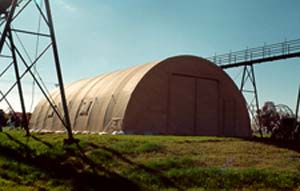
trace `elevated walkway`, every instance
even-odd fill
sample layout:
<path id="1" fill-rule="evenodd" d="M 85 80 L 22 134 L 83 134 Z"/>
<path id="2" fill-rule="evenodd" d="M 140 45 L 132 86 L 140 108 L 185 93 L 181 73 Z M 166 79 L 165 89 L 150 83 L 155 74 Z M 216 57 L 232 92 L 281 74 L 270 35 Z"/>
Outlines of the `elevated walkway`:
<path id="1" fill-rule="evenodd" d="M 300 57 L 300 39 L 295 40 L 285 41 L 269 45 L 265 45 L 260 47 L 241 50 L 241 51 L 232 52 L 225 54 L 217 55 L 207 58 L 209 60 L 213 62 L 219 66 L 224 69 L 229 68 L 243 66 L 250 65 L 278 60 L 291 58 L 296 57 Z"/>

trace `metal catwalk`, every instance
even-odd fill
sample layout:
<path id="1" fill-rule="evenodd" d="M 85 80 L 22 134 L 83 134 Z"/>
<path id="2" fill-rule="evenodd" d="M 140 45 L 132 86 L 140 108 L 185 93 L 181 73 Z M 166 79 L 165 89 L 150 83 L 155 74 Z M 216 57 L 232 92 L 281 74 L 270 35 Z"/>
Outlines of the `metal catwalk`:
<path id="1" fill-rule="evenodd" d="M 295 40 L 285 41 L 282 42 L 268 45 L 266 45 L 254 48 L 246 49 L 240 51 L 232 52 L 225 54 L 217 55 L 207 58 L 209 60 L 213 62 L 222 68 L 226 69 L 227 68 L 249 65 L 260 63 L 273 61 L 282 59 L 286 59 L 296 57 L 300 57 L 300 39 Z"/>

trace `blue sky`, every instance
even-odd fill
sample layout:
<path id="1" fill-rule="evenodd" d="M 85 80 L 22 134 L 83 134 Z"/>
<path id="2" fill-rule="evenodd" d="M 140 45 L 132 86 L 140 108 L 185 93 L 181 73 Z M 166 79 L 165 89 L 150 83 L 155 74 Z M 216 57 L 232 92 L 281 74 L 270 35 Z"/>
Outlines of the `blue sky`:
<path id="1" fill-rule="evenodd" d="M 86 1 L 80 0 L 51 0 L 53 16 L 65 82 L 69 83 L 82 78 L 89 77 L 136 65 L 177 55 L 188 54 L 205 57 L 251 47 L 261 46 L 265 43 L 273 43 L 300 38 L 300 0 L 294 0 L 184 0 L 90 0 Z M 294 111 L 297 92 L 300 81 L 300 59 L 291 59 L 282 61 L 267 63 L 255 66 L 258 89 L 261 104 L 268 100 L 289 105 Z M 54 86 L 55 78 L 50 65 L 40 65 L 38 69 L 51 90 Z M 37 18 L 29 13 L 23 17 L 22 25 L 37 23 Z M 27 108 L 30 104 L 31 84 L 29 80 L 25 82 L 27 98 Z M 242 68 L 227 70 L 233 79 L 240 73 Z M 36 93 L 34 103 L 38 102 L 40 94 Z M 17 106 L 16 98 L 11 101 Z M 238 77 L 236 81 L 239 84 Z"/>

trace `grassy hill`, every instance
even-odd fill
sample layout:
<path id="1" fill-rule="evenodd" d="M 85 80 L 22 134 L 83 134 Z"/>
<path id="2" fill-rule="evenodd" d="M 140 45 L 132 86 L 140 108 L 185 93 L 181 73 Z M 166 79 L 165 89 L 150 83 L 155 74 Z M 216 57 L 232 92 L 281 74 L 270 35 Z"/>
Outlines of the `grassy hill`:
<path id="1" fill-rule="evenodd" d="M 30 138 L 23 137 L 24 133 L 19 131 L 6 131 L 0 134 L 0 190 L 40 190 L 61 190 L 65 191 L 74 190 L 163 190 L 167 191 L 180 190 L 188 190 L 192 191 L 201 190 L 297 190 L 300 185 L 300 144 L 275 142 L 259 139 L 246 140 L 234 138 L 162 136 L 119 136 L 77 135 L 76 138 L 80 139 L 79 144 L 64 146 L 62 141 L 67 135 L 56 135 L 52 134 L 42 135 L 34 134 Z"/>

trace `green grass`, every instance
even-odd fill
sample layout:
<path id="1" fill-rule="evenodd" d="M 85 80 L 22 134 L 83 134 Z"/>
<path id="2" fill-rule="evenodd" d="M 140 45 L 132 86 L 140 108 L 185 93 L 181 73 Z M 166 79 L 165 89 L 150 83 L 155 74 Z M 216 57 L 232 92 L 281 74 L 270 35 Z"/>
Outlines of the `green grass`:
<path id="1" fill-rule="evenodd" d="M 199 190 L 296 190 L 300 188 L 300 147 L 295 143 L 273 142 L 259 139 L 247 140 L 236 138 L 204 137 L 170 136 L 116 136 L 106 135 L 102 136 L 94 135 L 75 135 L 80 140 L 79 144 L 64 146 L 63 141 L 65 135 L 47 134 L 43 135 L 33 134 L 32 138 L 23 137 L 24 133 L 20 131 L 6 131 L 0 134 L 0 190 L 31 190 L 55 190 L 59 191 L 84 190 L 139 190 L 163 190 L 167 191 L 180 190 L 194 191 Z"/>

